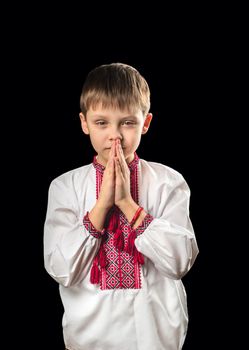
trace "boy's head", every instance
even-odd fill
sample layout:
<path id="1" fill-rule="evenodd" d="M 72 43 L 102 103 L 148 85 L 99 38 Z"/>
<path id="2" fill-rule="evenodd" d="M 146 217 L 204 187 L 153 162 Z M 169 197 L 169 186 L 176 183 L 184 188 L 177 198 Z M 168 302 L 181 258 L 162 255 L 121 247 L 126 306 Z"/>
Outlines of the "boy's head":
<path id="1" fill-rule="evenodd" d="M 100 105 L 104 108 L 108 108 L 110 107 L 121 110 L 141 110 L 144 116 L 146 116 L 150 108 L 150 92 L 149 87 L 146 81 L 136 69 L 128 65 L 120 63 L 111 63 L 113 64 L 102 65 L 92 70 L 88 75 L 83 86 L 82 92 L 80 100 L 80 105 L 82 113 L 86 115 L 90 107 L 93 109 Z"/>
<path id="2" fill-rule="evenodd" d="M 84 133 L 90 135 L 91 142 L 95 150 L 98 154 L 98 161 L 104 165 L 106 164 L 112 143 L 115 139 L 120 139 L 125 157 L 128 163 L 133 159 L 134 153 L 139 145 L 141 139 L 141 135 L 146 133 L 149 127 L 153 115 L 149 112 L 150 104 L 150 91 L 147 82 L 136 69 L 128 65 L 120 63 L 111 63 L 113 64 L 102 65 L 92 70 L 88 75 L 84 83 L 80 100 L 81 114 L 80 112 L 81 125 Z"/>

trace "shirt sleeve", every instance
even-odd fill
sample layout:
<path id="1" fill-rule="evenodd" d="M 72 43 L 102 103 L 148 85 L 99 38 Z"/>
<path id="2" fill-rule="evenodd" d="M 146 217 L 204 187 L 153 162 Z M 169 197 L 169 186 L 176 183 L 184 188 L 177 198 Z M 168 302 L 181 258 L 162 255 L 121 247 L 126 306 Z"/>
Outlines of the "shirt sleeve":
<path id="1" fill-rule="evenodd" d="M 88 274 L 90 270 L 92 262 L 99 248 L 101 240 L 97 238 L 102 237 L 95 231 L 91 233 L 83 223 L 83 218 L 81 214 L 76 194 L 71 180 L 57 178 L 51 184 L 49 190 L 47 212 L 44 227 L 44 260 L 45 268 L 50 275 L 59 283 L 67 287 L 68 286 L 80 283 Z"/>
<path id="2" fill-rule="evenodd" d="M 165 186 L 163 191 L 160 194 L 160 203 L 157 209 L 157 215 L 153 215 L 153 220 L 151 220 L 147 228 L 136 238 L 135 243 L 136 247 L 141 253 L 152 261 L 157 269 L 165 276 L 172 279 L 181 279 L 189 270 L 193 264 L 199 251 L 189 215 L 189 207 L 190 191 L 188 186 L 183 177 L 179 175 L 176 180 L 171 182 L 170 186 Z"/>

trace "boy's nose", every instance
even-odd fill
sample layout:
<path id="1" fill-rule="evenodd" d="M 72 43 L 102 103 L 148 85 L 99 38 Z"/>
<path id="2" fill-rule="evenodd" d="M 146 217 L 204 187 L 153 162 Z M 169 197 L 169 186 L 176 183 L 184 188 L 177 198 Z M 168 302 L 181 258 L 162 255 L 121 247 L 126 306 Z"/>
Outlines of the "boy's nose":
<path id="1" fill-rule="evenodd" d="M 122 136 L 118 129 L 115 129 L 114 131 L 113 129 L 109 136 L 109 140 L 112 141 L 117 140 L 115 139 L 119 139 L 121 141 L 123 137 Z"/>

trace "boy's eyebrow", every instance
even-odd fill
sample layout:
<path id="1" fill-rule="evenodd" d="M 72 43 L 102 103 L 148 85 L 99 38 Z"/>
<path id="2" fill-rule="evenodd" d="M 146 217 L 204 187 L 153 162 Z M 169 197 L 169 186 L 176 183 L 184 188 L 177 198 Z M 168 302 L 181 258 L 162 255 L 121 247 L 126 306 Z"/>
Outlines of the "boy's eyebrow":
<path id="1" fill-rule="evenodd" d="M 110 118 L 106 115 L 94 115 L 91 117 L 95 118 L 102 119 L 108 119 Z M 138 119 L 137 116 L 133 115 L 127 115 L 127 116 L 120 118 L 122 120 L 131 118 L 132 119 L 138 120 L 136 119 Z"/>

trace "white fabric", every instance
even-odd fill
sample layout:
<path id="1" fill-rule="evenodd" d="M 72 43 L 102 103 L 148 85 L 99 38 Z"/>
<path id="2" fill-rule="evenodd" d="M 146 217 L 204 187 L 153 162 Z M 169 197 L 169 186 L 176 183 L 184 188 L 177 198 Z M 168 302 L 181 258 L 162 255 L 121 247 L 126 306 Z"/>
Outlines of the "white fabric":
<path id="1" fill-rule="evenodd" d="M 181 279 L 190 269 L 198 253 L 198 248 L 189 216 L 189 201 L 190 191 L 182 175 L 165 165 L 140 159 L 138 180 L 139 184 L 139 204 L 155 218 L 135 242 L 137 249 L 145 255 L 145 263 L 142 267 L 142 289 L 118 289 L 100 290 L 99 285 L 90 284 L 90 269 L 92 261 L 100 245 L 100 239 L 94 238 L 83 225 L 83 218 L 87 211 L 91 210 L 96 201 L 95 167 L 90 164 L 68 172 L 53 180 L 50 186 L 47 213 L 44 230 L 44 257 L 46 270 L 60 285 L 60 294 L 64 306 L 63 331 L 66 347 L 71 350 L 176 350 L 182 348 L 188 326 L 188 317 L 185 291 Z"/>

